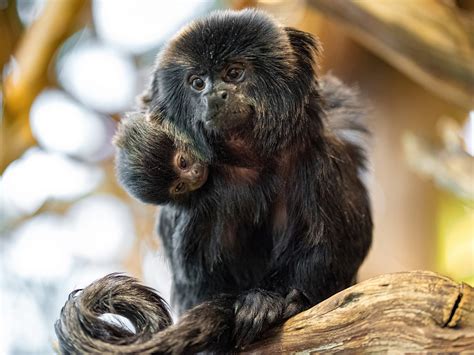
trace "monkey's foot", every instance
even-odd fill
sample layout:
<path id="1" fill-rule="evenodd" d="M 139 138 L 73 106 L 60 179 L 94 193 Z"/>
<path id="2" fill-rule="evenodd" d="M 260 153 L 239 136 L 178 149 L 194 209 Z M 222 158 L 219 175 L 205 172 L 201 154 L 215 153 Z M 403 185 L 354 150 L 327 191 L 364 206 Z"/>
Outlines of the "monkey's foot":
<path id="1" fill-rule="evenodd" d="M 261 289 L 254 289 L 241 294 L 237 299 L 234 305 L 235 315 L 235 319 L 234 338 L 236 347 L 241 348 L 249 344 L 265 331 L 282 320 L 286 302 L 280 294 Z"/>

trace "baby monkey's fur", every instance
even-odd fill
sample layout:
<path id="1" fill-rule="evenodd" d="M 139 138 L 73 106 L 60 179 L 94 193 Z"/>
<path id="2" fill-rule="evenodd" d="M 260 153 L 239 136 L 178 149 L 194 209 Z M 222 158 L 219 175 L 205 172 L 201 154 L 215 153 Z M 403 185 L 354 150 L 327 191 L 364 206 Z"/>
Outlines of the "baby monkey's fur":
<path id="1" fill-rule="evenodd" d="M 155 334 L 160 325 L 147 327 L 137 319 L 131 319 L 140 335 L 111 336 L 101 321 L 81 322 L 81 318 L 66 311 L 91 299 L 88 287 L 68 301 L 56 326 L 61 348 L 66 352 L 83 351 L 133 353 L 176 353 L 209 350 L 223 351 L 247 345 L 270 327 L 351 285 L 371 243 L 372 225 L 369 198 L 360 176 L 366 166 L 365 148 L 368 132 L 363 121 L 364 113 L 357 95 L 330 75 L 318 80 L 315 70 L 319 44 L 311 35 L 291 28 L 285 28 L 263 13 L 249 10 L 240 12 L 217 12 L 188 26 L 168 44 L 160 55 L 150 88 L 144 98 L 143 117 L 173 128 L 172 139 L 189 140 L 198 160 L 207 166 L 209 173 L 204 184 L 181 199 L 173 199 L 160 209 L 159 233 L 173 273 L 173 302 L 181 316 L 179 323 Z M 145 201 L 156 202 L 153 179 L 147 180 L 155 164 L 137 164 L 136 155 L 131 154 L 119 160 L 118 173 L 137 165 L 140 178 L 121 178 L 122 183 L 135 195 Z M 153 140 L 142 139 L 134 140 L 135 134 L 127 135 L 122 147 L 131 142 L 131 150 L 154 157 Z M 140 297 L 147 297 L 148 288 L 135 293 L 134 280 L 122 279 L 135 306 L 140 307 Z M 114 277 L 99 281 L 113 287 Z M 161 313 L 165 325 L 170 321 Z"/>
<path id="2" fill-rule="evenodd" d="M 199 158 L 198 152 L 194 149 L 190 140 L 185 138 L 168 125 L 162 124 L 157 120 L 151 120 L 142 113 L 137 112 L 128 114 L 119 125 L 114 141 L 116 148 L 116 170 L 118 180 L 132 196 L 144 202 L 159 205 L 187 199 L 190 193 L 202 187 L 207 180 L 208 174 L 208 165 Z"/>

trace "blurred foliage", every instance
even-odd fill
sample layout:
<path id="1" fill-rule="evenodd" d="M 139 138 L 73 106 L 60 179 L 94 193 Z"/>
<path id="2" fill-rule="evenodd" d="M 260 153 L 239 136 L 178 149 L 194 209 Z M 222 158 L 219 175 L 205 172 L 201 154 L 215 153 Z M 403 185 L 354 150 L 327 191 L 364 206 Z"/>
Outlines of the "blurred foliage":
<path id="1" fill-rule="evenodd" d="M 474 240 L 473 236 L 474 230 L 474 202 L 471 200 L 464 200 L 449 193 L 445 192 L 440 194 L 437 220 L 439 229 L 437 249 L 438 256 L 437 261 L 437 266 L 439 271 L 454 278 L 468 283 L 474 286 Z"/>

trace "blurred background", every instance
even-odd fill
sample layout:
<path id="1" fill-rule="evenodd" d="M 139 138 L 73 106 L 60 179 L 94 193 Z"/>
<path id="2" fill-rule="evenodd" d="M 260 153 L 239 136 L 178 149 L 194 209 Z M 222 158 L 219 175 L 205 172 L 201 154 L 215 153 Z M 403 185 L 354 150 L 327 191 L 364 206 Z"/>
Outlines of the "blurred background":
<path id="1" fill-rule="evenodd" d="M 433 270 L 474 285 L 474 0 L 392 0 L 378 1 L 314 0 L 209 1 L 187 0 L 160 1 L 148 0 L 0 0 L 1 137 L 0 186 L 0 354 L 51 354 L 55 340 L 53 324 L 69 293 L 110 272 L 121 271 L 134 275 L 169 297 L 169 274 L 154 231 L 156 208 L 133 201 L 117 184 L 114 176 L 112 136 L 122 113 L 134 106 L 134 98 L 145 88 L 157 52 L 166 40 L 184 24 L 217 8 L 260 7 L 272 13 L 284 23 L 316 34 L 323 44 L 320 73 L 330 71 L 352 86 L 358 86 L 362 94 L 371 104 L 370 125 L 374 135 L 371 186 L 375 224 L 374 245 L 360 272 L 360 279 L 391 272 L 418 269 Z"/>

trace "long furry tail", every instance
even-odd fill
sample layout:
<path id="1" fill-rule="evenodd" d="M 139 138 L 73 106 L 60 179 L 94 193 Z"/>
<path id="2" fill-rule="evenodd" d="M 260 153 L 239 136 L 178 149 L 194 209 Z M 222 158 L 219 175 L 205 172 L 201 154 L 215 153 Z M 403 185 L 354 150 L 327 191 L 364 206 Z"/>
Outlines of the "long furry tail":
<path id="1" fill-rule="evenodd" d="M 73 291 L 63 308 L 55 327 L 60 349 L 63 354 L 93 353 L 147 354 L 172 354 L 193 353 L 205 350 L 217 351 L 229 348 L 232 333 L 233 315 L 233 299 L 229 296 L 223 295 L 216 299 L 202 304 L 185 313 L 176 325 L 172 325 L 167 303 L 154 290 L 139 283 L 136 279 L 120 274 L 110 274 L 96 281 L 82 290 Z M 127 318 L 136 330 L 130 330 L 123 326 L 106 321 L 102 318 L 104 314 L 115 314 Z"/>

